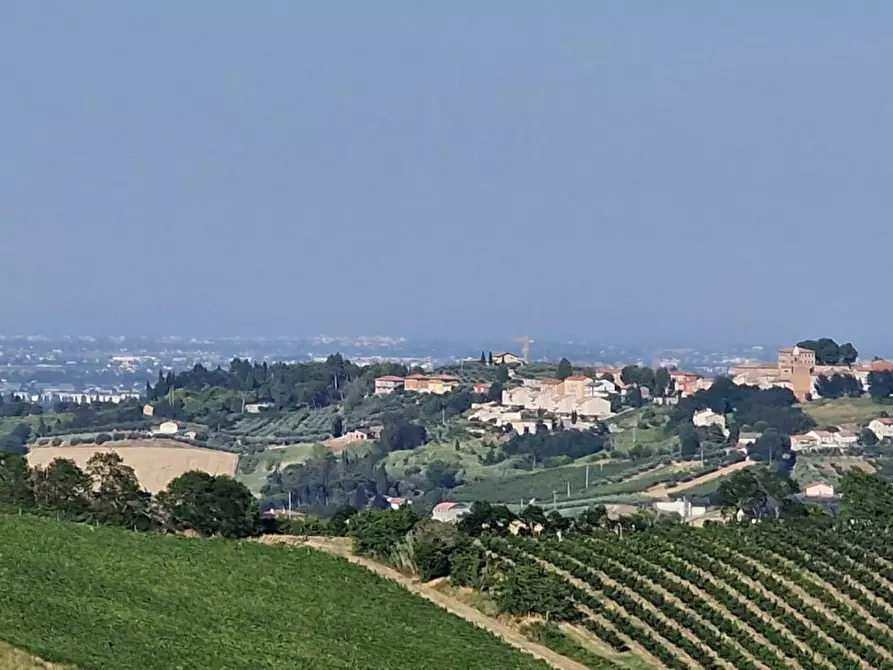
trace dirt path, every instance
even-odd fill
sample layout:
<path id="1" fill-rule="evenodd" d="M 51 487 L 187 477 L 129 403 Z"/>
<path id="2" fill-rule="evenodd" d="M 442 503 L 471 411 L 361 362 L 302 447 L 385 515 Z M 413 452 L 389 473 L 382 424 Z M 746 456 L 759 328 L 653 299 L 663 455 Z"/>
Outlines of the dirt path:
<path id="1" fill-rule="evenodd" d="M 715 479 L 727 476 L 757 463 L 750 461 L 741 461 L 720 469 L 695 478 L 687 482 L 681 483 L 671 488 L 664 484 L 659 484 L 645 491 L 645 495 L 654 498 L 661 498 L 665 497 L 670 493 L 676 493 L 696 487 L 711 481 Z"/>
<path id="2" fill-rule="evenodd" d="M 75 670 L 74 666 L 53 664 L 49 663 L 0 641 L 0 666 L 5 670 Z"/>
<path id="3" fill-rule="evenodd" d="M 344 558 L 350 562 L 361 566 L 399 584 L 409 591 L 427 599 L 442 608 L 495 635 L 514 647 L 543 661 L 558 670 L 587 670 L 586 666 L 560 655 L 545 647 L 529 640 L 518 632 L 494 619 L 488 617 L 476 609 L 459 601 L 426 584 L 415 581 L 393 569 L 369 559 L 351 554 L 350 540 L 346 541 L 342 538 L 307 538 L 292 536 L 265 536 L 260 540 L 266 544 L 281 544 L 305 546 L 330 553 Z"/>

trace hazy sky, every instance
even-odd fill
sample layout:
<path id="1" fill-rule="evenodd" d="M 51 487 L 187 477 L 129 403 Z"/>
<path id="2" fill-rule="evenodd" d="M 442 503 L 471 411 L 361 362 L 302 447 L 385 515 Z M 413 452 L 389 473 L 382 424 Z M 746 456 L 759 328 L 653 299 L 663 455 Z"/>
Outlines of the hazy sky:
<path id="1" fill-rule="evenodd" d="M 893 2 L 819 2 L 447 2 L 84 2 L 4 1 L 0 14 L 0 251 L 6 287 L 0 294 L 0 332 L 243 334 L 377 333 L 450 337 L 522 335 L 620 342 L 783 341 L 825 335 L 880 344 L 893 329 L 890 276 L 893 211 Z"/>

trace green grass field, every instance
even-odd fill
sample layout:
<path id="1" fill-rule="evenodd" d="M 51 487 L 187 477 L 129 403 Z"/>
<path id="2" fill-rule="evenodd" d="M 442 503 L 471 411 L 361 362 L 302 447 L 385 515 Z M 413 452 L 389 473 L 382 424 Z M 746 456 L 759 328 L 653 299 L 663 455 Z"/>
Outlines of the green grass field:
<path id="1" fill-rule="evenodd" d="M 302 669 L 309 670 L 441 669 L 520 670 L 546 667 L 470 624 L 403 590 L 399 586 L 345 561 L 310 549 L 270 547 L 250 542 L 211 541 L 144 534 L 30 518 L 0 516 L 0 637 L 7 643 L 52 662 L 72 663 L 82 670 Z"/>
<path id="2" fill-rule="evenodd" d="M 571 499 L 599 495 L 596 490 L 605 478 L 634 472 L 639 465 L 628 461 L 612 461 L 604 462 L 594 461 L 590 463 L 590 489 L 586 490 L 586 475 L 585 458 L 573 464 L 554 468 L 529 472 L 515 470 L 505 471 L 500 475 L 490 476 L 457 488 L 453 493 L 453 497 L 458 500 L 475 500 L 518 504 L 519 500 L 527 501 L 535 497 L 538 504 L 552 503 L 554 490 L 560 502 L 568 500 L 567 491 L 570 484 Z M 638 486 L 626 487 L 623 492 L 629 492 L 639 490 Z"/>
<path id="3" fill-rule="evenodd" d="M 806 414 L 813 418 L 820 427 L 845 423 L 855 423 L 861 425 L 866 425 L 873 419 L 879 417 L 882 412 L 889 407 L 875 403 L 868 397 L 862 398 L 846 398 L 830 400 L 818 400 L 802 404 L 797 406 L 802 408 Z"/>

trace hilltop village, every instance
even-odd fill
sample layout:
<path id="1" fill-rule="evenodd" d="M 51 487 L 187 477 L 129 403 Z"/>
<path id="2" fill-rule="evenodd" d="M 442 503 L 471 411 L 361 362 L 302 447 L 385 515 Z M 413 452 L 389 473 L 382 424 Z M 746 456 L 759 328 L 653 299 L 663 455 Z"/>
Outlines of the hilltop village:
<path id="1" fill-rule="evenodd" d="M 65 565 L 109 554 L 91 547 L 115 542 L 116 566 L 144 579 L 148 551 L 168 558 L 150 564 L 176 568 L 170 583 L 184 588 L 201 580 L 177 580 L 185 566 L 169 560 L 168 534 L 257 540 L 249 544 L 199 543 L 188 565 L 200 565 L 205 551 L 229 565 L 237 576 L 257 568 L 245 559 L 253 545 L 266 574 L 300 575 L 308 554 L 287 552 L 293 544 L 349 559 L 430 598 L 526 649 L 551 654 L 558 667 L 625 668 L 738 668 L 827 667 L 891 667 L 893 638 L 885 632 L 893 594 L 874 574 L 892 560 L 885 528 L 893 527 L 893 417 L 893 363 L 879 359 L 860 361 L 854 347 L 823 339 L 783 348 L 774 363 L 743 363 L 716 378 L 667 366 L 582 366 L 563 358 L 556 363 L 503 353 L 431 369 L 385 361 L 359 366 L 336 354 L 312 363 L 272 363 L 234 358 L 225 369 L 200 366 L 161 375 L 137 397 L 70 400 L 7 396 L 0 405 L 6 433 L 0 458 L 0 529 L 24 566 L 37 565 L 47 546 L 28 539 L 41 532 L 60 539 L 50 553 Z M 360 579 L 337 572 L 356 567 L 341 562 L 317 567 L 301 588 L 323 580 L 327 592 Z M 79 602 L 93 591 L 78 583 L 67 597 Z M 41 590 L 29 587 L 16 598 L 25 603 Z M 274 567 L 291 556 L 298 558 L 288 569 Z M 815 648 L 826 661 L 811 666 Z M 123 582 L 115 598 L 130 598 Z M 805 606 L 803 593 L 821 606 Z"/>

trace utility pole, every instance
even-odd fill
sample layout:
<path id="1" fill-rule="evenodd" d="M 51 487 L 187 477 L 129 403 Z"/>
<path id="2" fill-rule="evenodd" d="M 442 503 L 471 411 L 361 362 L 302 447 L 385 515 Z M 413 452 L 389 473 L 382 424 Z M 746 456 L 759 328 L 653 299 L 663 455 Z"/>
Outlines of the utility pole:
<path id="1" fill-rule="evenodd" d="M 553 490 L 553 509 L 554 511 L 557 507 L 557 492 Z"/>
<path id="2" fill-rule="evenodd" d="M 567 482 L 566 480 L 567 492 L 567 498 L 570 498 L 571 496 L 571 491 L 569 479 Z"/>
<path id="3" fill-rule="evenodd" d="M 288 495 L 288 518 L 291 519 L 292 509 L 292 492 L 293 491 L 289 490 Z"/>
<path id="4" fill-rule="evenodd" d="M 589 486 L 590 476 L 590 468 L 589 464 L 586 465 L 585 476 L 585 490 L 588 490 Z"/>

